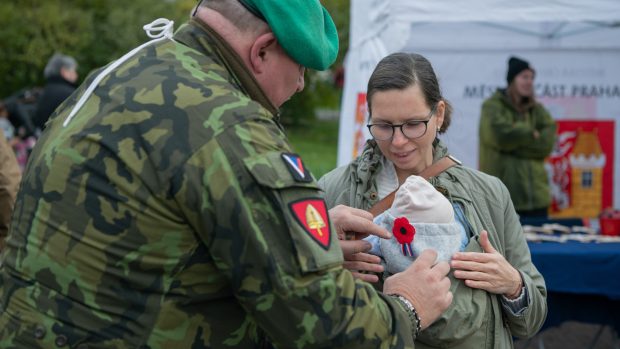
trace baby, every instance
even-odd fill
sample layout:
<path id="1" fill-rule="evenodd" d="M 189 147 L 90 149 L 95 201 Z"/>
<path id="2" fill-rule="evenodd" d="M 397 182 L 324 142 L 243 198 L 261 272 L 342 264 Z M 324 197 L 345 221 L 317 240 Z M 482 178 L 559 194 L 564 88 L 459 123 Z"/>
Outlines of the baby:
<path id="1" fill-rule="evenodd" d="M 463 226 L 455 220 L 453 207 L 450 202 L 427 181 L 420 176 L 410 176 L 397 191 L 391 207 L 375 218 L 374 222 L 393 233 L 393 237 L 388 240 L 372 236 L 366 238 L 372 245 L 371 253 L 382 257 L 385 261 L 386 271 L 393 274 L 405 270 L 424 249 L 434 249 L 438 254 L 437 261 L 449 261 L 454 253 L 463 250 L 467 242 L 467 237 Z"/>

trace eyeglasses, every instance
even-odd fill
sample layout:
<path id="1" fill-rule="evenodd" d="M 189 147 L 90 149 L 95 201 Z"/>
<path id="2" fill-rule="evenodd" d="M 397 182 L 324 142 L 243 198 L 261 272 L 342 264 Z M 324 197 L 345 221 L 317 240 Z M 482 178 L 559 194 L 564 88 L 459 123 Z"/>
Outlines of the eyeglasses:
<path id="1" fill-rule="evenodd" d="M 383 141 L 392 139 L 396 128 L 399 128 L 404 136 L 409 139 L 421 138 L 426 132 L 428 127 L 428 123 L 435 114 L 436 108 L 436 104 L 427 116 L 426 120 L 413 120 L 400 124 L 376 123 L 367 125 L 370 133 L 375 140 Z"/>
<path id="2" fill-rule="evenodd" d="M 204 0 L 199 0 L 197 5 L 195 7 L 193 12 L 192 13 L 191 17 L 195 17 L 198 10 L 198 9 L 202 3 L 203 1 Z"/>

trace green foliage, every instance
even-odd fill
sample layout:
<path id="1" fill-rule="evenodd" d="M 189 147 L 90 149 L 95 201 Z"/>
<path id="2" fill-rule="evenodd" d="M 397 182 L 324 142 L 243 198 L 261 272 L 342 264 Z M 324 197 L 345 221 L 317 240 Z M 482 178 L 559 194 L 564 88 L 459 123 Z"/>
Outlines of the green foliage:
<path id="1" fill-rule="evenodd" d="M 79 65 L 78 70 L 82 79 L 88 72 L 117 58 L 132 48 L 148 39 L 141 26 L 159 17 L 175 18 L 177 24 L 186 18 L 195 1 L 168 1 L 136 0 L 131 1 L 111 0 L 3 0 L 0 4 L 0 41 L 4 57 L 0 62 L 0 74 L 3 78 L 3 83 L 0 87 L 0 97 L 5 97 L 23 88 L 44 84 L 43 71 L 48 59 L 57 51 L 75 57 Z"/>
<path id="2" fill-rule="evenodd" d="M 0 42 L 3 58 L 0 62 L 0 76 L 4 77 L 0 88 L 0 98 L 4 98 L 24 88 L 44 85 L 43 69 L 54 52 L 60 52 L 77 58 L 80 81 L 90 72 L 116 59 L 148 39 L 141 26 L 161 16 L 174 20 L 176 27 L 186 21 L 192 8 L 196 4 L 195 0 L 31 0 L 1 0 L 0 8 Z M 340 101 L 340 89 L 334 86 L 330 71 L 325 72 L 307 71 L 306 76 L 306 89 L 292 98 L 282 109 L 282 119 L 285 124 L 298 125 L 314 120 L 316 107 L 338 109 Z M 340 68 L 348 45 L 349 10 L 350 0 L 322 1 L 334 20 L 339 31 L 340 47 L 338 58 L 332 69 Z"/>
<path id="3" fill-rule="evenodd" d="M 339 0 L 325 1 L 321 1 L 325 7 L 330 13 L 338 30 L 339 38 L 339 45 L 340 43 L 338 58 L 332 67 L 337 67 L 342 66 L 345 55 L 348 49 L 349 37 L 350 9 L 350 0 Z"/>
<path id="4" fill-rule="evenodd" d="M 295 152 L 301 156 L 305 164 L 312 172 L 317 179 L 336 167 L 337 158 L 338 120 L 326 121 L 317 120 L 312 122 L 307 122 L 302 125 L 286 127 L 286 132 Z"/>
<path id="5" fill-rule="evenodd" d="M 329 71 L 325 72 L 320 72 L 308 70 L 306 74 L 306 86 L 304 91 L 295 95 L 282 107 L 281 114 L 283 123 L 289 125 L 298 126 L 304 121 L 310 121 L 315 120 L 315 112 L 318 107 L 333 109 L 338 109 L 340 105 L 341 94 L 342 90 L 334 85 L 333 80 L 332 72 L 341 67 L 343 62 L 345 53 L 348 48 L 349 26 L 350 0 L 343 0 L 327 1 L 323 0 L 322 3 L 331 15 L 338 30 L 339 38 L 339 49 L 338 58 Z"/>
<path id="6" fill-rule="evenodd" d="M 0 3 L 0 20 L 3 24 L 0 28 L 0 38 L 4 58 L 0 62 L 0 74 L 3 78 L 3 83 L 0 87 L 0 95 L 5 96 L 23 87 L 29 86 L 42 80 L 42 72 L 48 58 L 57 50 L 65 49 L 68 54 L 74 53 L 85 46 L 91 39 L 92 26 L 88 16 L 78 9 L 72 8 L 63 8 L 52 1 L 39 2 L 29 1 L 8 1 Z M 72 53 L 68 48 L 77 48 Z"/>
<path id="7" fill-rule="evenodd" d="M 306 85 L 303 91 L 294 95 L 290 100 L 285 103 L 281 109 L 282 122 L 287 125 L 297 126 L 306 121 L 311 121 L 315 120 L 315 112 L 317 108 L 335 109 L 339 109 L 341 94 L 341 90 L 334 85 L 328 72 L 327 75 L 328 81 L 321 77 L 325 73 L 309 72 L 306 75 Z"/>

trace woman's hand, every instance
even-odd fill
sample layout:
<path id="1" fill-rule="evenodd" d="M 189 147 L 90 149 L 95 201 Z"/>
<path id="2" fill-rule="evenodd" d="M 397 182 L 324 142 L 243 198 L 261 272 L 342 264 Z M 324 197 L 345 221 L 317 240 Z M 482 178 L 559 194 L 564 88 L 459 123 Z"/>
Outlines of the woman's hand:
<path id="1" fill-rule="evenodd" d="M 377 282 L 379 277 L 373 273 L 383 273 L 383 267 L 380 263 L 381 259 L 377 256 L 367 253 L 371 248 L 371 244 L 363 239 L 369 235 L 375 235 L 381 238 L 390 238 L 391 234 L 386 230 L 376 225 L 372 222 L 373 216 L 369 212 L 342 205 L 339 205 L 329 210 L 330 219 L 336 229 L 339 242 L 343 252 L 344 260 L 343 267 L 351 271 L 355 277 L 368 282 Z"/>
<path id="2" fill-rule="evenodd" d="M 464 280 L 466 285 L 472 288 L 482 289 L 495 294 L 501 294 L 511 299 L 517 298 L 520 294 L 523 282 L 520 273 L 498 252 L 494 249 L 489 240 L 487 231 L 482 231 L 480 235 L 479 241 L 484 253 L 466 252 L 458 252 L 453 255 L 451 263 L 456 278 Z"/>

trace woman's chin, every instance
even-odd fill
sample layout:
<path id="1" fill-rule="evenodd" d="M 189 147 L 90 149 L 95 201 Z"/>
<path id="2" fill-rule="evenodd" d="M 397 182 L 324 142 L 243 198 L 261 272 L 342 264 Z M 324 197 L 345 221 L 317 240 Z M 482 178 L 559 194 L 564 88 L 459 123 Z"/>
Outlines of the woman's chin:
<path id="1" fill-rule="evenodd" d="M 414 154 L 408 154 L 410 155 L 404 157 L 400 156 L 394 156 L 392 157 L 392 161 L 395 167 L 400 170 L 414 173 L 414 172 L 416 168 L 419 163 L 419 159 L 418 158 L 417 160 L 415 156 L 411 156 Z"/>

